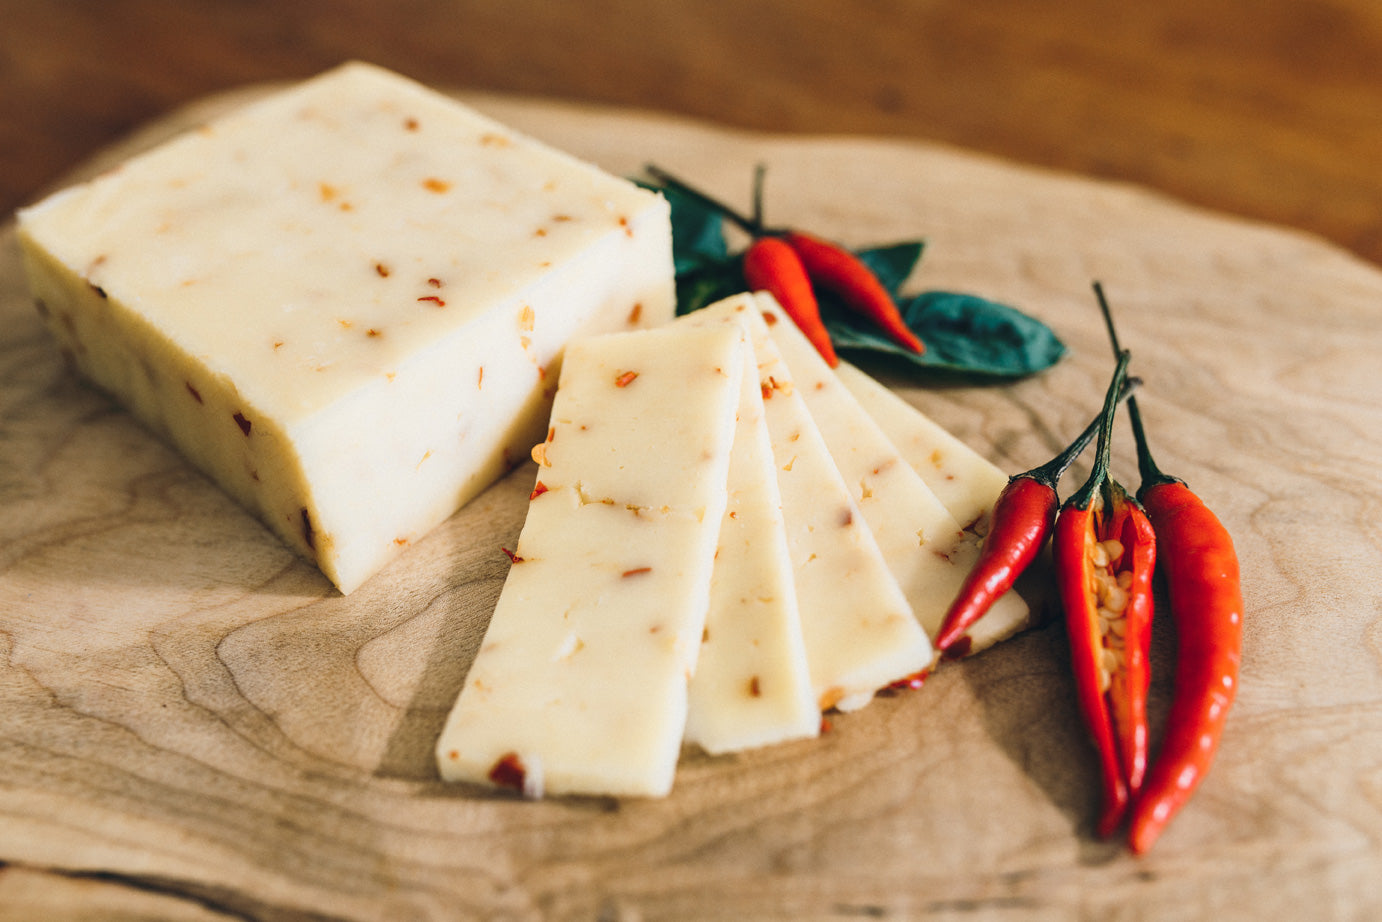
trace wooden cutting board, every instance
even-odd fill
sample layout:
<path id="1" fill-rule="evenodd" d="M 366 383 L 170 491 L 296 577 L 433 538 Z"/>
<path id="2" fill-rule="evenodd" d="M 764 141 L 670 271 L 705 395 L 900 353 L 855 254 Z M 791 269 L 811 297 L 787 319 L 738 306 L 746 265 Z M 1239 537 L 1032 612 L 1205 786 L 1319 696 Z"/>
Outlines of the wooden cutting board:
<path id="1" fill-rule="evenodd" d="M 1138 860 L 1090 832 L 1097 801 L 1094 759 L 1076 714 L 1063 630 L 1049 625 L 937 673 L 923 687 L 834 719 L 823 739 L 717 759 L 689 751 L 668 800 L 561 799 L 532 803 L 438 782 L 430 751 L 498 596 L 534 472 L 520 468 L 347 599 L 112 403 L 71 376 L 40 327 L 23 285 L 11 224 L 0 232 L 0 836 L 0 919 L 742 919 L 1367 918 L 1382 915 L 1382 600 L 1382 272 L 1312 238 L 1203 213 L 1136 189 L 1041 172 L 938 147 L 863 139 L 754 136 L 646 114 L 469 95 L 467 100 L 509 123 L 624 175 L 650 160 L 744 204 L 754 163 L 770 164 L 767 207 L 773 222 L 803 226 L 857 245 L 924 237 L 929 245 L 912 287 L 966 290 L 1014 304 L 1050 323 L 1072 348 L 1055 370 L 1009 386 L 887 379 L 954 432 L 1013 472 L 1046 460 L 1094 415 L 1112 363 L 1089 283 L 1104 281 L 1146 387 L 1140 400 L 1161 466 L 1188 479 L 1232 530 L 1242 559 L 1247 613 L 1241 691 L 1211 777 L 1150 855 Z M 174 115 L 91 167 L 95 169 L 243 99 L 237 93 Z M 1164 625 L 1155 638 L 1153 718 L 1164 715 L 1174 646 Z M 1120 427 L 1114 473 L 1136 483 L 1131 441 Z"/>

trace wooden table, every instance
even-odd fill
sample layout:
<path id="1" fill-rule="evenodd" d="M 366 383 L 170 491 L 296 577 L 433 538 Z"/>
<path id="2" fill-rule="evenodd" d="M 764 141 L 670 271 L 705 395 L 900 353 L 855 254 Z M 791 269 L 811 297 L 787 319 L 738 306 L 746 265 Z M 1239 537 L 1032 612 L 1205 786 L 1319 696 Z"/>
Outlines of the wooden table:
<path id="1" fill-rule="evenodd" d="M 773 213 L 858 243 L 927 236 L 919 286 L 970 290 L 1019 305 L 1057 328 L 1072 351 L 1052 372 L 999 388 L 890 379 L 910 400 L 1011 471 L 1042 462 L 1091 415 L 1110 365 L 1087 285 L 1092 276 L 1108 283 L 1146 387 L 1144 405 L 1163 466 L 1190 479 L 1236 535 L 1248 607 L 1243 687 L 1214 774 L 1153 854 L 1138 860 L 1092 835 L 1095 770 L 1076 715 L 1061 627 L 1036 630 L 835 722 L 825 738 L 722 759 L 688 752 L 671 798 L 653 802 L 584 799 L 526 803 L 437 782 L 429 751 L 501 583 L 533 474 L 522 467 L 347 599 L 124 414 L 67 374 L 26 299 L 9 226 L 0 227 L 0 919 L 756 919 L 1373 918 L 1382 913 L 1382 545 L 1374 520 L 1382 504 L 1382 384 L 1377 373 L 1382 270 L 1346 250 L 1379 260 L 1378 81 L 1379 16 L 1371 4 L 1162 4 L 1096 23 L 1091 4 L 926 4 L 737 6 L 632 4 L 586 26 L 603 4 L 475 6 L 432 4 L 58 4 L 21 0 L 4 11 L 1 187 L 13 206 L 151 120 L 157 137 L 235 102 L 220 96 L 168 118 L 171 108 L 221 89 L 311 73 L 344 57 L 367 57 L 441 85 L 524 95 L 462 94 L 502 119 L 622 173 L 655 158 L 728 196 L 743 195 L 754 162 L 771 162 Z M 1342 243 L 1212 213 L 1093 176 L 1129 179 L 1202 205 L 1294 225 Z M 1165 714 L 1174 639 L 1163 627 L 1154 644 L 1153 719 Z M 667 110 L 711 119 L 711 124 L 552 101 L 550 96 Z M 924 138 L 1064 169 L 1036 171 Z M 1114 446 L 1121 477 L 1135 480 L 1126 439 Z"/>
<path id="2" fill-rule="evenodd" d="M 1370 0 L 1229 0 L 1212 4 L 1181 0 L 1114 8 L 1095 2 L 898 0 L 858 3 L 841 0 L 703 0 L 693 3 L 599 0 L 570 4 L 523 0 L 500 3 L 435 0 L 187 0 L 118 0 L 83 5 L 57 0 L 11 0 L 0 37 L 0 212 L 7 212 L 103 145 L 183 102 L 242 84 L 306 76 L 349 57 L 366 58 L 436 85 L 624 105 L 693 115 L 731 126 L 815 134 L 843 132 L 931 139 L 1082 174 L 1134 181 L 1212 208 L 1314 231 L 1378 263 L 1382 259 L 1382 11 Z"/>

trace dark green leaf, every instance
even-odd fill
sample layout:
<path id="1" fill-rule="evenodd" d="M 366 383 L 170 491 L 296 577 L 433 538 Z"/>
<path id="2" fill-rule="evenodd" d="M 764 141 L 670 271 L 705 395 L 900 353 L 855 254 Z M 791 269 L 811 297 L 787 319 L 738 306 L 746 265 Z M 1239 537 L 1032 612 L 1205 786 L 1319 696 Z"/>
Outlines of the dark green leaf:
<path id="1" fill-rule="evenodd" d="M 973 375 L 1007 378 L 1029 375 L 1050 367 L 1064 355 L 1065 346 L 1048 326 L 1014 308 L 969 294 L 930 290 L 898 304 L 905 320 L 926 346 L 925 354 L 917 355 L 901 347 L 831 299 L 822 299 L 822 312 L 836 346 L 843 351 L 865 351 L 898 357 L 922 368 Z"/>
<path id="2" fill-rule="evenodd" d="M 746 290 L 741 261 L 739 257 L 729 257 L 716 262 L 706 261 L 696 268 L 685 273 L 679 273 L 676 280 L 677 298 L 677 311 L 679 315 L 686 314 L 728 297 Z"/>
<path id="3" fill-rule="evenodd" d="M 673 235 L 673 254 L 675 269 L 678 279 L 684 273 L 695 271 L 707 263 L 724 261 L 728 254 L 723 231 L 723 218 L 717 211 L 696 199 L 675 190 L 639 181 L 640 186 L 661 192 L 669 202 Z"/>

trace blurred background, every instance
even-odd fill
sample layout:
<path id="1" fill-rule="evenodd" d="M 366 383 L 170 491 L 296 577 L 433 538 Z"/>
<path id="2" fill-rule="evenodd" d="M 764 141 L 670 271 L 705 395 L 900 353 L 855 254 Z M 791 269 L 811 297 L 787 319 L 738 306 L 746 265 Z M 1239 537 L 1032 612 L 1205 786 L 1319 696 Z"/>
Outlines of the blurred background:
<path id="1" fill-rule="evenodd" d="M 434 85 L 662 110 L 747 129 L 812 134 L 850 133 L 933 140 L 1026 163 L 1146 185 L 1195 204 L 1320 234 L 1375 263 L 1382 263 L 1382 2 L 1372 0 L 1171 0 L 1124 4 L 1080 0 L 600 0 L 3 0 L 0 27 L 0 215 L 30 200 L 93 152 L 160 114 L 203 95 L 251 83 L 305 77 L 349 58 L 368 59 Z"/>

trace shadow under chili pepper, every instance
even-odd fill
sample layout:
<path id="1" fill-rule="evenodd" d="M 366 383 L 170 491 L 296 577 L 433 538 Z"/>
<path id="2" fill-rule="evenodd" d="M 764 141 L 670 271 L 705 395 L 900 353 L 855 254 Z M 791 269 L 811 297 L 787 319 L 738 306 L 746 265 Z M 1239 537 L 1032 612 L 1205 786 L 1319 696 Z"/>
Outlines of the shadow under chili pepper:
<path id="1" fill-rule="evenodd" d="M 1068 640 L 1053 587 L 1047 593 L 1039 586 L 1027 585 L 1022 593 L 1036 604 L 1049 605 L 1037 627 L 966 660 L 946 664 L 941 668 L 958 669 L 971 690 L 984 728 L 1002 751 L 1068 820 L 1072 834 L 1079 838 L 1079 862 L 1099 866 L 1130 855 L 1122 829 L 1104 841 L 1094 831 L 1101 810 L 1098 759 L 1079 714 Z M 1154 619 L 1150 655 L 1153 676 L 1148 703 L 1148 718 L 1153 740 L 1158 738 L 1169 706 L 1175 649 L 1168 613 L 1158 610 Z M 1049 574 L 1049 562 L 1038 561 L 1034 568 Z"/>

